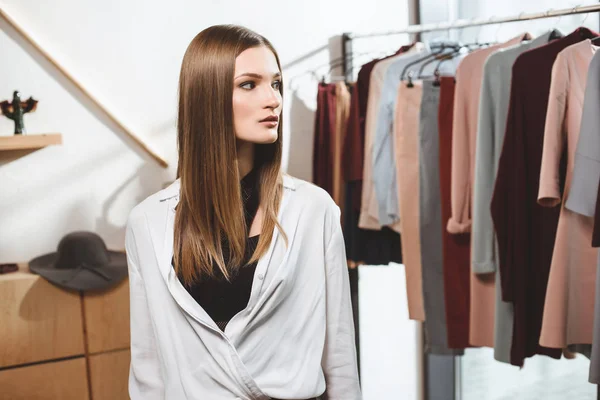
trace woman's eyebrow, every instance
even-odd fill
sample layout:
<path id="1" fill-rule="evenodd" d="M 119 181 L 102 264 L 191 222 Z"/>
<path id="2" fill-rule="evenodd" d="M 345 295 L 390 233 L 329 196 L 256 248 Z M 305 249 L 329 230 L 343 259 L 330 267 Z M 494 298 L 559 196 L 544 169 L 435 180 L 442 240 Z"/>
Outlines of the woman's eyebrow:
<path id="1" fill-rule="evenodd" d="M 234 79 L 236 79 L 242 77 L 242 76 L 246 76 L 258 79 L 262 79 L 263 77 L 262 75 L 254 73 L 243 73 L 239 75 Z M 272 75 L 273 78 L 279 77 L 281 76 L 281 72 L 277 72 Z"/>

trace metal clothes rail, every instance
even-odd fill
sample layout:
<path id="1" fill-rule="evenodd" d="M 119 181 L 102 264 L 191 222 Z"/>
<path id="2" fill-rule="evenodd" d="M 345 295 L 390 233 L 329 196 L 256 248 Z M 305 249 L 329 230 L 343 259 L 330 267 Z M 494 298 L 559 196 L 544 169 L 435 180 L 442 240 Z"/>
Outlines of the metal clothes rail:
<path id="1" fill-rule="evenodd" d="M 521 13 L 517 16 L 501 17 L 479 18 L 467 20 L 461 19 L 449 22 L 415 25 L 411 25 L 406 28 L 400 30 L 366 33 L 357 33 L 347 32 L 342 35 L 342 56 L 345 61 L 343 64 L 343 74 L 349 82 L 352 78 L 352 41 L 356 39 L 387 36 L 403 34 L 410 34 L 466 28 L 470 27 L 514 22 L 550 18 L 569 15 L 600 12 L 600 4 L 576 6 L 569 8 L 556 10 L 550 9 L 544 12 L 526 13 Z"/>

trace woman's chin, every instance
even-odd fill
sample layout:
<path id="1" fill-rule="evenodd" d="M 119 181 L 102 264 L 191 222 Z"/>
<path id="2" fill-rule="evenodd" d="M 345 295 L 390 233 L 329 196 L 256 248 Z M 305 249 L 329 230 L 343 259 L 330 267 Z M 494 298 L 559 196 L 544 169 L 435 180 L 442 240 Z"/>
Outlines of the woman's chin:
<path id="1" fill-rule="evenodd" d="M 275 129 L 274 132 L 265 132 L 255 135 L 242 137 L 237 139 L 244 141 L 256 144 L 271 144 L 277 141 L 278 135 L 277 131 Z"/>

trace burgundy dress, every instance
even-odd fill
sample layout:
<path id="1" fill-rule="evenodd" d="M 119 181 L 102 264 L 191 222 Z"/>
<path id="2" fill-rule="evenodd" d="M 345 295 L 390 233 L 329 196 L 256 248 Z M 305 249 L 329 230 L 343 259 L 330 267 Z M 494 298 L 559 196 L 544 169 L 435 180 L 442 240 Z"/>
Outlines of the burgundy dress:
<path id="1" fill-rule="evenodd" d="M 448 342 L 448 348 L 459 349 L 469 347 L 470 284 L 470 233 L 452 234 L 447 231 L 445 222 L 451 217 L 451 171 L 454 91 L 455 85 L 454 77 L 441 77 L 440 98 L 438 118 L 439 140 L 439 157 L 440 189 L 442 212 L 442 229 L 444 293 Z"/>
<path id="2" fill-rule="evenodd" d="M 491 213 L 497 235 L 502 294 L 503 300 L 514 303 L 514 325 L 510 364 L 522 365 L 526 357 L 541 354 L 560 359 L 561 350 L 550 349 L 539 345 L 546 292 L 560 209 L 541 207 L 537 202 L 546 116 L 550 87 L 552 66 L 559 52 L 571 45 L 595 34 L 583 27 L 563 38 L 521 54 L 514 63 L 513 68 L 510 102 L 504 141 L 499 163 L 491 206 Z"/>

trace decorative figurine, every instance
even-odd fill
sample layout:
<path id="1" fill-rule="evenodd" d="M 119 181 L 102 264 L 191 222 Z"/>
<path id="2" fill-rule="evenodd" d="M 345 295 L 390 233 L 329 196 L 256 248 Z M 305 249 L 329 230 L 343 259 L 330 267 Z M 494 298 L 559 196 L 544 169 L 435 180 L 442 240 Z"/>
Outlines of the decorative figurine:
<path id="1" fill-rule="evenodd" d="M 14 121 L 15 125 L 15 129 L 14 134 L 17 135 L 26 133 L 23 120 L 24 114 L 35 111 L 38 101 L 31 97 L 25 101 L 21 101 L 19 91 L 14 90 L 12 103 L 7 100 L 0 102 L 0 110 L 6 117 Z"/>

